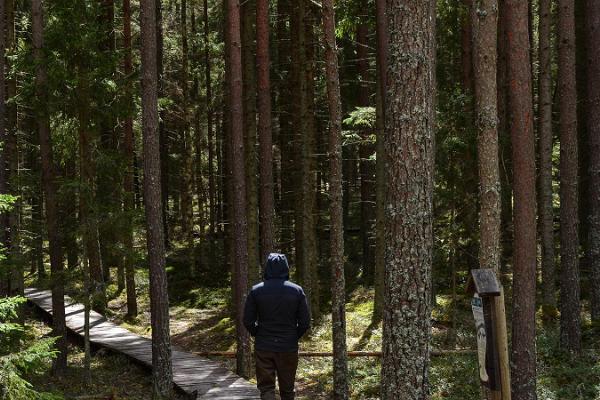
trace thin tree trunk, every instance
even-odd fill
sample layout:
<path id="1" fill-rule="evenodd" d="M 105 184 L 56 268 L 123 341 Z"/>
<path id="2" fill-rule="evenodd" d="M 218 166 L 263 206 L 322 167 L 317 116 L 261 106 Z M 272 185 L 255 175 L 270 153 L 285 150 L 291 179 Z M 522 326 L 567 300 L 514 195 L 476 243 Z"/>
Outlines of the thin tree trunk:
<path id="1" fill-rule="evenodd" d="M 386 247 L 385 304 L 383 324 L 383 351 L 381 396 L 383 400 L 424 400 L 429 398 L 429 381 L 428 377 L 431 333 L 431 274 L 433 250 L 434 131 L 435 65 L 435 1 L 387 0 L 387 18 L 390 48 L 388 56 L 386 114 L 386 162 L 388 177 L 386 204 Z"/>
<path id="2" fill-rule="evenodd" d="M 374 217 L 374 166 L 371 157 L 374 151 L 374 147 L 369 141 L 370 130 L 363 130 L 361 133 L 361 143 L 359 147 L 359 154 L 360 158 L 359 165 L 360 171 L 361 221 L 362 256 L 363 278 L 366 283 L 370 285 L 374 282 L 374 254 L 371 249 Z M 367 107 L 370 103 L 369 63 L 368 40 L 369 29 L 366 20 L 368 15 L 360 15 L 361 22 L 358 26 L 356 35 L 357 43 L 357 54 L 358 60 L 357 65 L 360 82 L 358 98 L 360 107 Z M 364 14 L 368 11 L 368 6 L 367 1 L 362 0 L 361 5 L 361 9 Z"/>
<path id="3" fill-rule="evenodd" d="M 214 130 L 213 125 L 214 125 L 211 70 L 210 49 L 210 30 L 209 23 L 208 0 L 203 0 L 203 7 L 204 31 L 204 51 L 206 98 L 207 135 L 208 149 L 208 168 L 209 190 L 209 217 L 210 225 L 209 234 L 211 262 L 213 262 L 214 254 L 214 235 L 217 231 L 216 227 L 217 213 L 217 200 L 214 170 L 215 156 L 213 132 Z"/>
<path id="4" fill-rule="evenodd" d="M 259 248 L 258 182 L 257 177 L 258 172 L 257 157 L 257 123 L 256 119 L 257 103 L 257 98 L 255 50 L 255 35 L 254 24 L 256 20 L 255 11 L 256 0 L 245 0 L 241 5 L 241 24 L 243 89 L 244 143 L 246 191 L 247 236 L 248 252 L 248 283 L 251 284 L 260 279 L 259 268 L 260 261 Z"/>
<path id="5" fill-rule="evenodd" d="M 330 124 L 329 143 L 330 177 L 329 181 L 330 201 L 330 218 L 331 222 L 330 239 L 332 282 L 332 323 L 334 359 L 333 357 L 334 399 L 348 399 L 348 376 L 345 310 L 344 242 L 344 234 L 342 200 L 342 148 L 341 144 L 342 128 L 342 113 L 336 38 L 335 33 L 335 13 L 333 0 L 326 0 L 322 1 L 323 9 L 323 26 L 325 46 L 326 77 Z"/>
<path id="6" fill-rule="evenodd" d="M 181 38 L 182 59 L 181 64 L 181 85 L 183 94 L 182 99 L 182 119 L 183 123 L 182 142 L 182 165 L 183 169 L 181 175 L 181 204 L 182 226 L 182 235 L 187 247 L 188 264 L 190 277 L 194 277 L 196 272 L 196 265 L 194 253 L 194 241 L 193 230 L 194 224 L 193 201 L 193 140 L 192 140 L 189 111 L 189 102 L 190 98 L 188 80 L 189 80 L 188 65 L 189 53 L 187 23 L 187 0 L 181 0 L 181 18 L 180 22 Z"/>
<path id="7" fill-rule="evenodd" d="M 378 82 L 377 99 L 377 113 L 376 172 L 376 194 L 377 198 L 376 213 L 376 240 L 375 293 L 373 322 L 378 322 L 383 318 L 384 298 L 385 254 L 385 202 L 387 181 L 385 161 L 385 112 L 386 106 L 385 102 L 387 90 L 386 79 L 387 71 L 388 38 L 386 8 L 386 0 L 376 0 L 376 25 L 377 47 L 377 78 Z"/>
<path id="8" fill-rule="evenodd" d="M 228 82 L 228 88 L 230 99 L 230 117 L 232 173 L 232 206 L 233 212 L 232 221 L 234 237 L 233 254 L 235 272 L 236 328 L 237 354 L 237 373 L 243 377 L 249 377 L 251 361 L 250 336 L 243 324 L 243 308 L 248 286 L 248 246 L 246 204 L 245 198 L 246 190 L 244 161 L 243 110 L 242 68 L 241 61 L 242 55 L 240 29 L 240 5 L 239 0 L 228 0 L 227 6 L 229 51 L 228 59 L 230 75 Z"/>
<path id="9" fill-rule="evenodd" d="M 551 13 L 552 0 L 540 0 L 539 5 L 539 65 L 538 103 L 539 121 L 538 125 L 539 145 L 539 174 L 540 198 L 539 214 L 542 255 L 541 265 L 542 271 L 542 305 L 544 316 L 549 317 L 555 314 L 556 305 L 555 286 L 554 224 L 552 178 L 552 159 L 553 141 L 552 118 L 552 54 L 551 35 L 552 17 Z"/>
<path id="10" fill-rule="evenodd" d="M 165 249 L 161 185 L 159 130 L 158 122 L 157 65 L 156 4 L 155 0 L 142 0 L 140 4 L 141 8 L 142 76 L 142 121 L 144 152 L 144 193 L 146 216 L 148 261 L 150 272 L 150 289 L 152 338 L 153 400 L 159 400 L 171 397 L 173 374 L 172 370 L 169 325 L 169 306 L 165 265 Z"/>
<path id="11" fill-rule="evenodd" d="M 560 304 L 561 318 L 561 344 L 568 352 L 579 353 L 581 349 L 579 259 L 578 216 L 578 149 L 577 126 L 577 101 L 575 59 L 575 29 L 574 6 L 573 1 L 565 0 L 559 0 L 558 23 L 558 89 L 560 120 L 560 143 L 561 149 L 560 164 L 560 234 L 561 274 L 560 278 L 561 294 Z"/>
<path id="12" fill-rule="evenodd" d="M 510 109 L 514 188 L 514 207 L 513 306 L 512 351 L 511 361 L 512 391 L 514 399 L 536 399 L 535 305 L 536 283 L 536 228 L 535 163 L 535 138 L 533 128 L 532 80 L 530 58 L 528 24 L 528 3 L 517 0 L 509 0 L 506 4 L 506 18 L 507 24 Z"/>
<path id="13" fill-rule="evenodd" d="M 257 61 L 258 85 L 258 122 L 260 165 L 260 193 L 259 204 L 260 226 L 260 240 L 261 262 L 266 259 L 267 255 L 274 250 L 273 224 L 274 212 L 273 171 L 271 113 L 270 66 L 269 43 L 269 0 L 256 0 Z"/>
<path id="14" fill-rule="evenodd" d="M 124 184 L 124 208 L 126 220 L 126 226 L 124 237 L 126 281 L 127 303 L 127 316 L 131 318 L 137 316 L 137 302 L 135 282 L 135 258 L 133 242 L 134 241 L 133 218 L 133 214 L 135 210 L 134 165 L 134 143 L 133 118 L 130 113 L 126 118 L 124 124 L 124 157 L 126 165 Z M 125 74 L 128 80 L 133 72 L 132 49 L 131 18 L 131 0 L 123 0 L 123 46 L 125 51 L 124 66 Z M 130 83 L 128 83 L 126 89 L 129 98 L 133 98 L 133 91 Z"/>
<path id="15" fill-rule="evenodd" d="M 47 106 L 48 93 L 47 89 L 48 77 L 46 69 L 46 59 L 44 53 L 44 42 L 43 38 L 44 24 L 42 0 L 32 0 L 32 30 L 33 54 L 36 65 L 35 80 L 36 97 L 38 101 L 36 109 L 36 117 L 39 135 L 42 169 L 42 181 L 44 189 L 45 199 L 46 218 L 50 251 L 53 326 L 52 336 L 59 338 L 56 344 L 59 353 L 54 362 L 54 372 L 61 374 L 67 367 L 67 349 L 65 315 L 62 249 L 60 240 L 57 204 L 57 185 L 56 168 L 53 157 L 52 142 L 49 114 Z"/>
<path id="16" fill-rule="evenodd" d="M 4 144 L 7 140 L 6 120 L 6 95 L 5 62 L 5 49 L 6 45 L 5 34 L 6 17 L 4 1 L 0 1 L 0 142 Z M 0 194 L 4 195 L 8 193 L 8 173 L 7 169 L 8 165 L 7 154 L 7 150 L 4 145 L 0 150 Z M 9 244 L 8 215 L 4 212 L 0 216 L 0 241 L 5 249 Z M 6 293 L 0 293 L 1 296 Z"/>
<path id="17" fill-rule="evenodd" d="M 589 231 L 589 258 L 591 271 L 591 285 L 592 289 L 590 297 L 592 320 L 596 322 L 600 322 L 600 60 L 600 8 L 597 1 L 587 0 L 586 7 L 587 79 L 587 97 L 586 101 L 587 109 L 586 113 L 589 145 L 587 145 L 590 157 L 589 162 L 589 202 L 590 208 Z"/>

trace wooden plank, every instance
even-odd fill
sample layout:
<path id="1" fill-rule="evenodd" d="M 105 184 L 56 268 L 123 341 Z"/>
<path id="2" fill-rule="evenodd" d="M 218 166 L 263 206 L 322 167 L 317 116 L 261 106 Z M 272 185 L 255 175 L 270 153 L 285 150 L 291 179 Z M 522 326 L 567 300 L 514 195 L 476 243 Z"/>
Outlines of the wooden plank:
<path id="1" fill-rule="evenodd" d="M 198 399 L 227 400 L 238 400 L 259 399 L 258 389 L 248 382 L 233 373 L 219 363 L 181 350 L 173 347 L 172 356 L 173 372 L 174 376 L 173 381 L 175 385 L 188 394 L 198 393 Z M 135 334 L 110 322 L 102 315 L 92 311 L 90 315 L 90 341 L 95 344 L 125 355 L 143 364 L 151 366 L 152 356 L 152 349 L 151 340 Z M 84 328 L 84 307 L 65 295 L 65 302 L 66 324 L 68 329 L 79 336 L 83 336 Z M 24 293 L 28 300 L 42 310 L 52 315 L 52 297 L 50 291 L 33 288 L 27 288 Z"/>

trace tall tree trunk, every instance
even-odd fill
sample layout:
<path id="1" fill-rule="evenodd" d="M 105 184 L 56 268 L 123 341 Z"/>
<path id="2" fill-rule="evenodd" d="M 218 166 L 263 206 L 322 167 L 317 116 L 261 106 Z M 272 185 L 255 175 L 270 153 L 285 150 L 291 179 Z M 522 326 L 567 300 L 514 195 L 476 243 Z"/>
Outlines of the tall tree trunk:
<path id="1" fill-rule="evenodd" d="M 124 207 L 126 222 L 126 228 L 124 234 L 125 261 L 126 279 L 127 307 L 127 315 L 131 318 L 137 316 L 137 302 L 135 282 L 135 266 L 133 217 L 135 211 L 134 166 L 134 143 L 133 118 L 131 114 L 128 114 L 124 122 L 124 158 L 126 165 L 124 181 Z M 123 0 L 123 45 L 125 53 L 124 62 L 124 73 L 129 80 L 133 72 L 132 47 L 131 18 L 131 0 Z M 132 85 L 128 82 L 126 89 L 128 98 L 133 99 Z"/>
<path id="2" fill-rule="evenodd" d="M 12 265 L 11 275 L 9 284 L 11 292 L 16 295 L 23 295 L 24 285 L 20 243 L 20 230 L 19 223 L 21 211 L 21 200 L 17 197 L 12 209 L 8 214 L 8 256 Z M 8 185 L 8 189 L 14 196 L 19 196 L 18 172 L 19 168 L 19 155 L 17 141 L 18 126 L 17 109 L 17 102 L 11 101 L 6 106 L 6 140 L 5 144 L 7 165 L 6 178 Z M 15 54 L 17 42 L 15 24 L 15 4 L 14 0 L 5 1 L 6 45 L 11 55 Z M 14 99 L 17 94 L 17 82 L 15 77 L 7 76 L 6 81 L 6 94 L 8 99 Z M 5 59 L 7 71 L 11 68 L 10 59 Z"/>
<path id="3" fill-rule="evenodd" d="M 376 178 L 376 240 L 375 293 L 373 321 L 378 322 L 383 318 L 384 298 L 385 254 L 385 202 L 387 182 L 385 156 L 385 114 L 386 106 L 385 102 L 387 90 L 386 78 L 387 72 L 388 36 L 386 10 L 386 0 L 376 0 L 376 27 L 377 49 L 377 79 L 378 83 L 377 96 L 377 107 Z"/>
<path id="4" fill-rule="evenodd" d="M 5 50 L 6 46 L 5 33 L 6 18 L 5 7 L 5 2 L 1 0 L 0 5 L 0 142 L 3 144 L 0 150 L 0 194 L 4 195 L 8 193 L 8 169 L 7 150 L 4 144 L 7 140 L 6 120 L 6 90 Z M 4 212 L 0 216 L 0 241 L 4 248 L 8 247 L 9 243 L 8 238 L 9 237 L 8 214 Z M 4 276 L 0 275 L 0 281 L 4 280 Z M 8 293 L 0 293 L 1 296 Z"/>
<path id="5" fill-rule="evenodd" d="M 54 163 L 48 106 L 48 77 L 46 69 L 46 59 L 44 53 L 44 45 L 43 36 L 44 24 L 42 0 L 32 0 L 32 35 L 34 60 L 36 65 L 35 80 L 35 89 L 38 102 L 36 109 L 36 118 L 38 126 L 40 145 L 42 172 L 42 181 L 44 189 L 45 199 L 46 218 L 50 251 L 53 327 L 52 336 L 59 338 L 56 344 L 59 353 L 54 362 L 54 371 L 61 374 L 67 367 L 67 349 L 65 315 L 63 269 L 62 251 L 59 230 L 57 203 L 57 186 L 56 167 Z"/>
<path id="6" fill-rule="evenodd" d="M 360 170 L 361 222 L 362 256 L 363 278 L 365 282 L 369 285 L 373 283 L 374 275 L 374 266 L 375 262 L 371 244 L 372 230 L 374 218 L 374 166 L 371 157 L 373 155 L 374 147 L 369 141 L 370 130 L 366 129 L 361 132 L 361 143 L 359 147 L 359 154 L 360 158 L 359 165 Z M 359 15 L 361 21 L 357 28 L 356 38 L 357 40 L 357 54 L 358 60 L 357 65 L 360 82 L 358 98 L 360 107 L 366 107 L 370 105 L 369 62 L 369 53 L 367 15 Z M 361 5 L 361 9 L 364 14 L 368 11 L 368 5 L 366 1 L 362 0 Z"/>
<path id="7" fill-rule="evenodd" d="M 92 297 L 92 307 L 102 313 L 107 306 L 106 285 L 101 252 L 96 201 L 96 188 L 95 184 L 96 170 L 90 124 L 90 112 L 88 106 L 90 102 L 90 88 L 87 75 L 88 71 L 82 66 L 78 70 L 78 85 L 77 90 L 80 101 L 78 108 L 79 132 L 80 164 L 80 174 L 81 180 L 79 197 L 80 201 L 80 222 L 83 227 L 85 251 L 89 266 Z"/>
<path id="8" fill-rule="evenodd" d="M 508 0 L 506 6 L 510 100 L 511 130 L 514 190 L 514 210 L 513 305 L 512 355 L 511 360 L 512 392 L 515 399 L 536 399 L 535 307 L 536 281 L 536 228 L 535 163 L 535 138 L 533 128 L 532 80 L 529 48 L 528 3 L 517 0 Z"/>
<path id="9" fill-rule="evenodd" d="M 316 159 L 315 155 L 316 145 L 315 92 L 314 64 L 315 60 L 315 39 L 314 28 L 315 16 L 309 2 L 305 0 L 305 17 L 303 26 L 305 41 L 305 63 L 301 69 L 301 78 L 304 82 L 303 87 L 305 91 L 304 98 L 305 106 L 301 115 L 301 130 L 302 156 L 301 169 L 302 179 L 301 183 L 302 197 L 302 222 L 301 226 L 302 244 L 301 254 L 302 274 L 302 279 L 313 318 L 318 317 L 320 313 L 318 268 L 315 219 L 316 195 Z"/>
<path id="10" fill-rule="evenodd" d="M 330 250 L 332 278 L 332 313 L 333 353 L 334 399 L 348 399 L 348 374 L 345 313 L 344 234 L 342 200 L 342 148 L 341 144 L 342 128 L 342 113 L 336 38 L 335 33 L 335 13 L 333 0 L 325 0 L 322 2 L 323 8 L 323 24 L 325 53 L 327 91 L 330 123 L 329 142 L 329 159 L 330 175 L 329 179 L 330 205 Z"/>
<path id="11" fill-rule="evenodd" d="M 230 99 L 230 117 L 232 173 L 232 206 L 233 211 L 232 220 L 234 239 L 233 251 L 235 263 L 235 282 L 237 349 L 237 373 L 241 376 L 247 378 L 250 373 L 251 355 L 249 334 L 243 325 L 243 310 L 244 302 L 248 288 L 248 246 L 246 204 L 245 198 L 246 190 L 244 161 L 243 106 L 242 67 L 241 63 L 242 55 L 240 29 L 240 5 L 239 0 L 228 0 L 227 6 L 229 51 L 228 58 L 230 75 L 228 82 L 228 88 Z"/>
<path id="12" fill-rule="evenodd" d="M 203 0 L 204 38 L 204 51 L 206 98 L 207 133 L 208 151 L 209 207 L 209 219 L 210 223 L 209 234 L 211 262 L 213 262 L 214 254 L 214 235 L 217 231 L 216 227 L 217 213 L 217 202 L 216 185 L 214 171 L 215 155 L 213 131 L 214 120 L 211 69 L 210 50 L 210 30 L 209 23 L 208 0 Z"/>
<path id="13" fill-rule="evenodd" d="M 600 9 L 597 2 L 592 0 L 587 0 L 586 5 L 587 79 L 587 97 L 586 101 L 587 109 L 586 113 L 589 145 L 587 146 L 589 150 L 589 201 L 590 209 L 589 232 L 589 243 L 592 293 L 590 298 L 592 319 L 595 323 L 600 321 L 600 60 Z"/>
<path id="14" fill-rule="evenodd" d="M 189 106 L 190 94 L 188 82 L 189 78 L 189 54 L 187 20 L 187 0 L 181 0 L 181 7 L 180 11 L 181 15 L 180 25 L 182 58 L 181 65 L 181 86 L 183 94 L 182 99 L 182 114 L 183 128 L 181 146 L 182 144 L 181 203 L 182 227 L 182 236 L 187 248 L 187 259 L 189 266 L 189 272 L 191 277 L 195 276 L 196 269 L 194 251 L 194 241 L 193 230 L 194 224 L 193 201 L 193 141 L 191 133 L 191 128 L 189 110 Z"/>
<path id="15" fill-rule="evenodd" d="M 387 76 L 386 123 L 386 164 L 389 177 L 386 200 L 386 247 L 385 304 L 383 324 L 383 351 L 381 396 L 383 400 L 424 400 L 429 398 L 429 368 L 431 329 L 431 276 L 433 245 L 433 200 L 434 153 L 435 41 L 435 1 L 387 0 L 389 43 L 395 44 L 389 48 Z"/>
<path id="16" fill-rule="evenodd" d="M 168 133 L 166 132 L 164 111 L 160 111 L 159 116 L 160 155 L 161 177 L 161 186 L 163 225 L 163 232 L 166 248 L 170 248 L 169 213 L 169 190 L 170 186 L 169 173 L 169 154 L 170 146 Z M 164 74 L 164 62 L 163 58 L 164 50 L 162 0 L 156 0 L 156 27 L 157 43 L 156 52 L 157 68 L 158 90 L 158 97 L 161 98 L 165 97 L 165 92 L 163 76 Z"/>
<path id="17" fill-rule="evenodd" d="M 257 62 L 258 84 L 258 122 L 260 165 L 260 194 L 259 204 L 260 226 L 260 240 L 261 262 L 266 259 L 267 255 L 274 250 L 273 224 L 274 212 L 273 173 L 273 158 L 271 118 L 270 62 L 269 47 L 269 0 L 256 0 Z"/>
<path id="18" fill-rule="evenodd" d="M 575 59 L 575 29 L 574 6 L 573 1 L 565 0 L 559 0 L 558 23 L 558 89 L 560 120 L 560 144 L 561 148 L 560 163 L 560 232 L 561 274 L 560 278 L 561 294 L 560 302 L 561 320 L 561 344 L 568 352 L 579 353 L 581 349 L 579 259 L 578 218 L 578 149 L 577 126 L 577 103 Z"/>
<path id="19" fill-rule="evenodd" d="M 244 99 L 243 108 L 244 119 L 246 199 L 248 259 L 248 283 L 251 284 L 260 279 L 259 268 L 259 244 L 258 185 L 257 176 L 258 172 L 257 157 L 257 128 L 256 113 L 257 109 L 256 96 L 257 92 L 256 79 L 255 45 L 254 41 L 255 35 L 254 25 L 256 0 L 246 0 L 241 5 L 241 24 L 243 88 Z"/>
<path id="20" fill-rule="evenodd" d="M 476 126 L 478 134 L 478 161 L 480 184 L 480 240 L 479 263 L 482 268 L 491 268 L 498 273 L 500 261 L 500 245 L 501 205 L 498 151 L 497 110 L 497 12 L 498 6 L 496 0 L 481 0 L 474 3 L 471 10 L 473 42 L 474 85 L 476 112 Z"/>
<path id="21" fill-rule="evenodd" d="M 279 138 L 279 144 L 281 155 L 281 188 L 279 202 L 279 213 L 281 217 L 281 232 L 280 237 L 281 251 L 288 254 L 288 258 L 292 261 L 292 247 L 294 235 L 294 192 L 295 188 L 293 184 L 294 152 L 294 132 L 292 123 L 293 119 L 293 108 L 292 104 L 295 66 L 291 62 L 292 47 L 291 24 L 291 15 L 292 7 L 289 0 L 278 0 L 277 11 L 279 16 L 277 29 L 279 78 L 278 84 Z"/>
<path id="22" fill-rule="evenodd" d="M 157 65 L 156 4 L 155 0 L 142 0 L 140 4 L 141 8 L 142 74 L 142 118 L 144 161 L 144 192 L 147 232 L 148 261 L 150 272 L 150 295 L 151 305 L 153 388 L 153 400 L 159 400 L 171 397 L 173 373 L 172 369 L 169 324 L 169 306 L 165 265 L 165 246 L 163 225 L 160 159 L 159 128 L 158 124 Z"/>
<path id="23" fill-rule="evenodd" d="M 539 217 L 541 239 L 542 257 L 541 263 L 542 273 L 542 305 L 544 316 L 549 318 L 556 310 L 555 285 L 554 225 L 552 179 L 552 159 L 553 141 L 552 118 L 552 47 L 551 43 L 552 9 L 552 0 L 539 0 L 539 66 L 538 103 L 539 121 L 538 125 L 539 145 L 539 186 L 540 194 Z"/>

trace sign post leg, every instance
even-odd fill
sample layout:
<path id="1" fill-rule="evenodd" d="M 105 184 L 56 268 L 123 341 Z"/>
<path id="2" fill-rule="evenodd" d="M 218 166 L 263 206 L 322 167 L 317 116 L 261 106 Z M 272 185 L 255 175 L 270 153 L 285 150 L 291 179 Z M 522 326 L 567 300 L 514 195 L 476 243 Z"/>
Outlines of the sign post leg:
<path id="1" fill-rule="evenodd" d="M 502 400 L 511 400 L 511 384 L 509 358 L 507 333 L 506 316 L 504 293 L 502 286 L 500 289 L 500 296 L 494 297 L 493 301 L 495 324 L 497 329 L 496 332 L 496 336 L 499 360 Z"/>

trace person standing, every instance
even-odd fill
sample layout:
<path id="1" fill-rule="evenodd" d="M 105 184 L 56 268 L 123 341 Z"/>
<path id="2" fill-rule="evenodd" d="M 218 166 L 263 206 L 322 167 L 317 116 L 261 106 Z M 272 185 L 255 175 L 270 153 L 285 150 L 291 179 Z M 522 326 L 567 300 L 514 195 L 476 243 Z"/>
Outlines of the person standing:
<path id="1" fill-rule="evenodd" d="M 302 287 L 289 281 L 289 266 L 286 256 L 282 254 L 271 253 L 267 258 L 263 276 L 264 281 L 254 286 L 246 298 L 244 313 L 244 326 L 255 339 L 255 353 L 257 384 L 262 400 L 275 400 L 275 380 L 278 379 L 281 400 L 293 400 L 295 396 L 294 384 L 298 362 L 298 341 L 306 333 L 310 326 L 310 314 L 305 294 Z"/>

